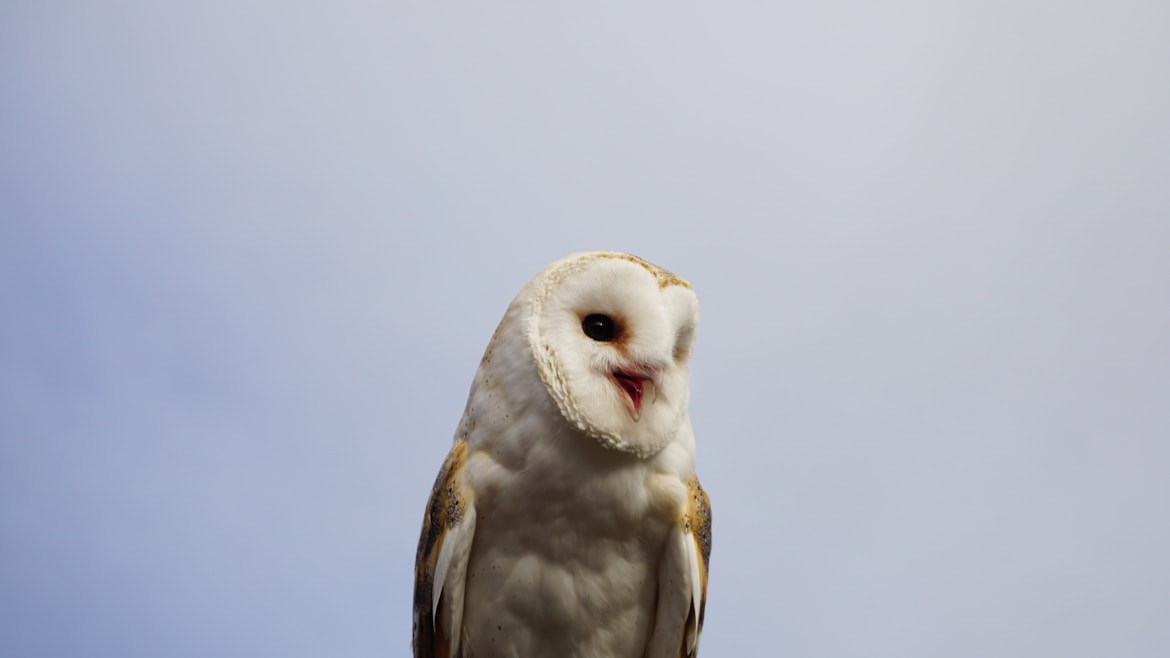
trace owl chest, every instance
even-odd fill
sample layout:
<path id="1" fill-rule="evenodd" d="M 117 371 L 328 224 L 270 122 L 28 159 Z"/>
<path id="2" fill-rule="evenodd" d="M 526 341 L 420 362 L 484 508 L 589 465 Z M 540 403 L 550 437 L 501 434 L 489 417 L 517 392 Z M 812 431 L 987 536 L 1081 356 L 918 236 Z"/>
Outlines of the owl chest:
<path id="1" fill-rule="evenodd" d="M 467 575 L 464 633 L 471 656 L 513 652 L 518 655 L 637 655 L 642 649 L 653 620 L 657 589 L 657 567 L 673 518 L 670 506 L 655 502 L 655 477 L 641 466 L 627 464 L 617 468 L 566 468 L 547 463 L 536 469 L 532 463 L 517 472 L 509 471 L 496 463 L 473 477 L 477 516 L 476 532 Z"/>

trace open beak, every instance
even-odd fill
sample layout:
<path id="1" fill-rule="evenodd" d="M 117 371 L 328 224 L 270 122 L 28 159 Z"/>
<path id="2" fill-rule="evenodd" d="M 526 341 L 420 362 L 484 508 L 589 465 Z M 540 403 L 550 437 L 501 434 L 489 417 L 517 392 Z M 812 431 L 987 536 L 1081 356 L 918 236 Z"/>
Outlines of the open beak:
<path id="1" fill-rule="evenodd" d="M 661 374 L 653 368 L 636 366 L 631 368 L 624 368 L 613 372 L 612 377 L 615 383 L 623 393 L 623 397 L 628 411 L 635 422 L 640 420 L 643 400 L 649 395 L 651 405 L 656 401 L 661 384 Z"/>

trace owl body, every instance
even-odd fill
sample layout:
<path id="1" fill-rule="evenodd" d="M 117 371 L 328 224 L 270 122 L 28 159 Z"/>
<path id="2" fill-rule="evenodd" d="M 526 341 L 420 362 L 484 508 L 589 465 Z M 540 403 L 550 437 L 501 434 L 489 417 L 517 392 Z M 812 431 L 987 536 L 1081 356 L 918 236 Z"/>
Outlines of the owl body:
<path id="1" fill-rule="evenodd" d="M 695 443 L 687 413 L 687 370 L 698 308 L 686 282 L 636 258 L 619 254 L 583 254 L 554 263 L 529 284 L 509 307 L 479 366 L 453 448 L 437 479 L 425 516 L 416 571 L 414 647 L 416 656 L 589 656 L 695 656 L 702 621 L 710 545 L 710 509 L 694 472 Z M 676 296 L 662 295 L 667 286 L 678 288 Z"/>

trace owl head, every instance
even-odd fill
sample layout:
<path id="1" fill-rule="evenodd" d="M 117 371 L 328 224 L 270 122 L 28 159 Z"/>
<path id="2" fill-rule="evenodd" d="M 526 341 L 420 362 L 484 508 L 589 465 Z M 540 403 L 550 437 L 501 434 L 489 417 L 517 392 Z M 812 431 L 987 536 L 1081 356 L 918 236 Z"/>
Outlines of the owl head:
<path id="1" fill-rule="evenodd" d="M 619 253 L 595 252 L 570 256 L 547 267 L 523 290 L 516 301 L 525 307 L 527 340 L 539 377 L 563 417 L 572 425 L 605 446 L 641 457 L 655 454 L 672 440 L 686 416 L 689 391 L 689 365 L 698 318 L 698 300 L 687 282 L 669 272 L 633 256 Z"/>

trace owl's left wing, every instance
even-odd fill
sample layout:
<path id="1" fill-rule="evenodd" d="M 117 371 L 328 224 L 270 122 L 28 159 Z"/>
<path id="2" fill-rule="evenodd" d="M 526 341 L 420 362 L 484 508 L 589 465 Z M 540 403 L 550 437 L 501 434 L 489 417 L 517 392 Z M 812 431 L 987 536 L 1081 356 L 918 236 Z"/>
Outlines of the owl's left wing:
<path id="1" fill-rule="evenodd" d="M 474 499 L 465 479 L 468 450 L 466 441 L 461 438 L 456 441 L 436 479 L 423 521 L 416 560 L 413 621 L 413 650 L 415 658 L 448 658 L 459 655 L 466 570 L 476 523 Z"/>
<path id="2" fill-rule="evenodd" d="M 708 496 L 699 484 L 697 476 L 692 475 L 686 482 L 688 496 L 684 514 L 672 531 L 659 566 L 659 591 L 655 625 L 646 654 L 647 658 L 695 658 L 704 619 L 711 543 L 711 510 Z"/>

